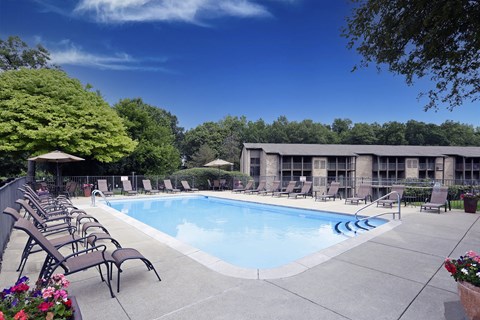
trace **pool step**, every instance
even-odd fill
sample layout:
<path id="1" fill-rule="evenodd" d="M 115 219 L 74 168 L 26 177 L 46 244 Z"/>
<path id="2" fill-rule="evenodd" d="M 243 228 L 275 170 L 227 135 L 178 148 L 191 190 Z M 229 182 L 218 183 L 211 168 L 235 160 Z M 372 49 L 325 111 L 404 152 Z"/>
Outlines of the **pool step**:
<path id="1" fill-rule="evenodd" d="M 340 234 L 344 234 L 348 236 L 353 236 L 359 233 L 362 233 L 370 230 L 377 227 L 369 223 L 368 219 L 365 220 L 346 221 L 341 221 L 336 224 L 334 228 L 337 233 Z"/>

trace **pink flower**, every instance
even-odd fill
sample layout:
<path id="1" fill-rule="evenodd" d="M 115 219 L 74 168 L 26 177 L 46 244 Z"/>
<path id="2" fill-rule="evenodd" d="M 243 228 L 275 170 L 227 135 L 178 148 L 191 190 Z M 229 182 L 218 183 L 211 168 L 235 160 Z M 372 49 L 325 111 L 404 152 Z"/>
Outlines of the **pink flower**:
<path id="1" fill-rule="evenodd" d="M 55 291 L 55 288 L 51 287 L 47 287 L 47 288 L 42 289 L 42 297 L 45 299 L 52 297 Z"/>
<path id="2" fill-rule="evenodd" d="M 67 292 L 64 290 L 58 290 L 54 292 L 54 295 L 53 295 L 56 300 L 59 299 L 63 300 L 64 302 L 67 298 Z"/>
<path id="3" fill-rule="evenodd" d="M 15 320 L 28 320 L 28 316 L 23 309 L 17 313 L 14 317 Z"/>
<path id="4" fill-rule="evenodd" d="M 5 320 L 5 319 L 4 315 L 2 311 L 0 311 L 0 320 Z"/>
<path id="5" fill-rule="evenodd" d="M 29 290 L 29 286 L 28 285 L 24 283 L 20 283 L 20 284 L 13 286 L 11 290 L 13 292 L 25 292 Z"/>
<path id="6" fill-rule="evenodd" d="M 43 312 L 45 312 L 49 310 L 53 305 L 53 302 L 42 302 L 38 307 L 39 310 Z"/>

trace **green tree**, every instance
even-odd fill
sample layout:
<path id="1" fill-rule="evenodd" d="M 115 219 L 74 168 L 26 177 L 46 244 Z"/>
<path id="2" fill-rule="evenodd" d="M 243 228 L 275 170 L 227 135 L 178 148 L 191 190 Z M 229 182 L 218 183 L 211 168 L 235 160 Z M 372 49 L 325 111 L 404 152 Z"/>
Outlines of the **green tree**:
<path id="1" fill-rule="evenodd" d="M 35 48 L 31 48 L 17 36 L 11 36 L 6 40 L 0 39 L 0 70 L 17 70 L 23 67 L 31 69 L 48 68 L 52 66 L 49 64 L 50 56 L 49 52 L 42 45 L 38 44 Z"/>
<path id="2" fill-rule="evenodd" d="M 403 145 L 407 144 L 405 137 L 405 132 L 406 128 L 405 124 L 394 121 L 382 124 L 382 128 L 381 133 L 380 132 L 378 143 L 385 145 Z"/>
<path id="3" fill-rule="evenodd" d="M 359 144 L 372 145 L 377 143 L 377 135 L 378 129 L 377 125 L 373 125 L 366 123 L 356 123 L 348 133 L 344 142 L 344 143 L 349 144 Z"/>
<path id="4" fill-rule="evenodd" d="M 187 163 L 187 167 L 190 168 L 201 167 L 205 164 L 215 159 L 216 157 L 216 152 L 209 145 L 205 144 L 198 149 L 198 151 L 193 154 L 190 161 L 188 162 Z"/>
<path id="5" fill-rule="evenodd" d="M 473 127 L 473 126 L 452 121 L 446 121 L 439 126 L 441 131 L 449 141 L 449 145 L 456 146 L 480 146 L 480 138 Z"/>
<path id="6" fill-rule="evenodd" d="M 127 173 L 134 171 L 140 174 L 155 174 L 159 175 L 168 174 L 178 169 L 180 165 L 180 153 L 175 146 L 175 137 L 172 131 L 172 115 L 164 110 L 158 108 L 145 103 L 139 98 L 135 99 L 125 99 L 121 100 L 113 107 L 124 121 L 128 132 L 131 138 L 139 142 L 132 154 L 118 162 L 113 167 L 117 169 L 111 171 Z"/>
<path id="7" fill-rule="evenodd" d="M 95 93 L 85 90 L 79 81 L 69 77 L 62 71 L 50 69 L 22 69 L 15 71 L 6 71 L 0 74 L 0 141 L 0 151 L 10 155 L 18 155 L 22 159 L 22 154 L 34 155 L 58 149 L 81 156 L 95 159 L 102 162 L 109 162 L 116 161 L 132 151 L 136 144 L 127 135 L 122 121 L 104 100 Z"/>
<path id="8" fill-rule="evenodd" d="M 429 100 L 424 109 L 437 108 L 440 103 L 446 103 L 449 111 L 459 106 L 466 100 L 476 101 L 479 97 L 480 87 L 480 41 L 478 40 L 480 27 L 480 1 L 456 0 L 428 1 L 420 0 L 405 1 L 401 0 L 351 0 L 356 5 L 342 33 L 349 40 L 348 47 L 353 48 L 362 56 L 360 66 L 365 67 L 374 62 L 380 70 L 380 65 L 387 65 L 390 72 L 405 76 L 407 85 L 412 85 L 417 78 L 429 77 L 435 87 L 420 95 L 426 94 Z"/>

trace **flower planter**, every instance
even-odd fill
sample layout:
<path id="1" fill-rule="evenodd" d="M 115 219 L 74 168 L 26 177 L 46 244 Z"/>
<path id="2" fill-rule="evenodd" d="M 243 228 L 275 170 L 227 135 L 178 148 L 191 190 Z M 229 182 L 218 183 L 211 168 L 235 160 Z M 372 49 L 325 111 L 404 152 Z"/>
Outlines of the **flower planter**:
<path id="1" fill-rule="evenodd" d="M 473 320 L 480 320 L 480 287 L 477 287 L 467 282 L 458 281 L 458 293 L 468 319 Z"/>
<path id="2" fill-rule="evenodd" d="M 465 212 L 470 213 L 476 213 L 477 206 L 478 202 L 478 199 L 466 198 L 464 198 L 464 208 Z"/>

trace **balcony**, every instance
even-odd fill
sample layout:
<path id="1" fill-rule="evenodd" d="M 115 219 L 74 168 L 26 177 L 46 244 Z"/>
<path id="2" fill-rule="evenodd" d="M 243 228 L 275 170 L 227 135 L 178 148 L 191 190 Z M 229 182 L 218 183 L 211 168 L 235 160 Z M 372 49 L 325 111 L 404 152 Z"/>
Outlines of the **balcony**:
<path id="1" fill-rule="evenodd" d="M 419 163 L 419 170 L 435 170 L 435 164 L 433 163 Z"/>
<path id="2" fill-rule="evenodd" d="M 349 163 L 328 163 L 327 168 L 329 170 L 335 171 L 336 170 L 353 170 L 353 165 Z"/>
<path id="3" fill-rule="evenodd" d="M 292 169 L 296 171 L 306 170 L 311 171 L 312 169 L 312 163 L 306 163 L 296 162 L 292 163 L 288 162 L 282 164 L 282 170 L 292 170 Z"/>
<path id="4" fill-rule="evenodd" d="M 462 164 L 457 164 L 455 168 L 458 171 L 465 171 L 463 170 L 469 171 L 473 169 L 475 171 L 480 171 L 480 164 L 475 164 L 477 163 L 472 164 L 468 164 L 468 163 L 464 165 Z"/>
<path id="5" fill-rule="evenodd" d="M 373 166 L 373 171 L 393 171 L 397 170 L 400 171 L 405 170 L 405 164 L 403 163 L 396 163 L 398 164 L 392 163 L 374 163 Z"/>

